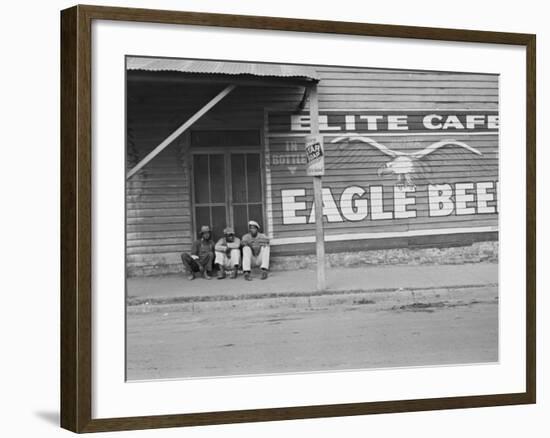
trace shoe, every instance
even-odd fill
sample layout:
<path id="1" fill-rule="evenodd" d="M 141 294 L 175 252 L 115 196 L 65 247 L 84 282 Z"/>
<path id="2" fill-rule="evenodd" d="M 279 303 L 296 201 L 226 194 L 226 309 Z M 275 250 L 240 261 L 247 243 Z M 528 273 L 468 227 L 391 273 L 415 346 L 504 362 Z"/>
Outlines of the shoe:
<path id="1" fill-rule="evenodd" d="M 226 274 L 224 269 L 220 269 L 218 272 L 217 277 L 218 280 L 224 279 L 226 278 Z"/>
<path id="2" fill-rule="evenodd" d="M 264 280 L 268 278 L 268 271 L 266 270 L 262 270 L 261 277 L 262 280 Z"/>
<path id="3" fill-rule="evenodd" d="M 230 279 L 234 279 L 237 278 L 237 269 L 233 269 L 230 274 Z"/>
<path id="4" fill-rule="evenodd" d="M 187 277 L 187 281 L 188 280 L 190 281 L 195 279 L 195 275 L 194 273 L 190 273 Z"/>
<path id="5" fill-rule="evenodd" d="M 252 280 L 250 272 L 245 272 L 244 275 L 244 279 L 248 281 L 251 281 Z"/>
<path id="6" fill-rule="evenodd" d="M 207 280 L 211 280 L 212 278 L 208 273 L 206 270 L 203 273 L 203 278 Z"/>

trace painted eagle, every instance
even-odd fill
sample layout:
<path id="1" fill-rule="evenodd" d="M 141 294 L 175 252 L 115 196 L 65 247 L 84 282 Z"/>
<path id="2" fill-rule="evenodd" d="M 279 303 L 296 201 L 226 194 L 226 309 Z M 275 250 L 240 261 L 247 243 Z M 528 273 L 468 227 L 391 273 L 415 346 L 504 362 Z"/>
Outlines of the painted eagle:
<path id="1" fill-rule="evenodd" d="M 480 156 L 483 154 L 480 151 L 462 142 L 451 139 L 437 141 L 421 150 L 413 152 L 405 152 L 392 150 L 385 146 L 370 138 L 362 136 L 344 136 L 333 139 L 332 143 L 341 143 L 346 139 L 348 143 L 357 142 L 363 142 L 375 148 L 393 159 L 382 164 L 377 170 L 377 174 L 381 177 L 385 175 L 395 175 L 397 178 L 397 186 L 415 187 L 413 179 L 420 177 L 429 180 L 429 174 L 431 173 L 429 160 L 426 158 L 431 154 L 447 146 L 454 146 L 459 148 L 460 150 Z M 451 159 L 452 153 L 449 153 L 445 159 Z"/>

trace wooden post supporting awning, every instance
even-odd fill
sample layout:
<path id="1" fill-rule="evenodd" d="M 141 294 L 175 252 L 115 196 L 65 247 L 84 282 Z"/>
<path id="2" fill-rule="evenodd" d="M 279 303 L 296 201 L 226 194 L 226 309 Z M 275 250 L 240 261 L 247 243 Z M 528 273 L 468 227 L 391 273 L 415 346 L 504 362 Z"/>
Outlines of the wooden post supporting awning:
<path id="1" fill-rule="evenodd" d="M 129 179 L 153 159 L 176 139 L 188 129 L 197 121 L 226 96 L 237 86 L 234 85 L 228 85 L 204 106 L 166 138 L 148 154 L 134 167 L 127 173 L 126 178 Z"/>

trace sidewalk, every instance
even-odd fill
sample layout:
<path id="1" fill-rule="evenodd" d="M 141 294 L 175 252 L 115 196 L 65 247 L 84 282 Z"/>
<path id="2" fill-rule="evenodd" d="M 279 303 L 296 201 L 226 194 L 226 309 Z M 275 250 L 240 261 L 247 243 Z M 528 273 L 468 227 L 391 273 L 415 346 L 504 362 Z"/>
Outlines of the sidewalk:
<path id="1" fill-rule="evenodd" d="M 127 295 L 130 300 L 142 302 L 148 299 L 156 300 L 161 299 L 188 301 L 199 300 L 214 300 L 321 294 L 316 291 L 316 270 L 296 270 L 295 271 L 273 272 L 268 279 L 263 281 L 259 279 L 259 274 L 255 272 L 254 281 L 245 281 L 242 276 L 232 280 L 228 278 L 221 280 L 213 279 L 209 281 L 199 278 L 189 282 L 183 274 L 158 277 L 132 277 L 127 280 Z M 355 268 L 335 268 L 327 269 L 327 283 L 326 294 L 341 293 L 353 291 L 393 291 L 399 289 L 425 289 L 467 287 L 487 285 L 494 285 L 498 283 L 498 264 L 488 263 L 476 264 L 408 266 L 375 266 Z"/>

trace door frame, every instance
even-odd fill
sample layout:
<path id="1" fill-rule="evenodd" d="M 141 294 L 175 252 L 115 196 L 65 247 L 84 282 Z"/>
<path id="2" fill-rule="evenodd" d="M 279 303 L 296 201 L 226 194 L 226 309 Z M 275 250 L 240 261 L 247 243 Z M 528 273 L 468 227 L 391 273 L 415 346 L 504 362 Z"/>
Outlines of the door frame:
<path id="1" fill-rule="evenodd" d="M 226 225 L 234 227 L 231 163 L 231 154 L 248 153 L 258 153 L 260 162 L 259 165 L 261 189 L 262 220 L 265 229 L 266 225 L 266 203 L 263 158 L 263 151 L 260 144 L 253 146 L 224 147 L 222 146 L 206 146 L 194 147 L 191 145 L 189 149 L 190 163 L 190 189 L 192 228 L 193 238 L 197 238 L 196 206 L 195 197 L 195 182 L 194 155 L 201 155 L 219 154 L 224 156 L 225 174 L 226 181 L 229 183 L 225 185 L 226 209 Z"/>

